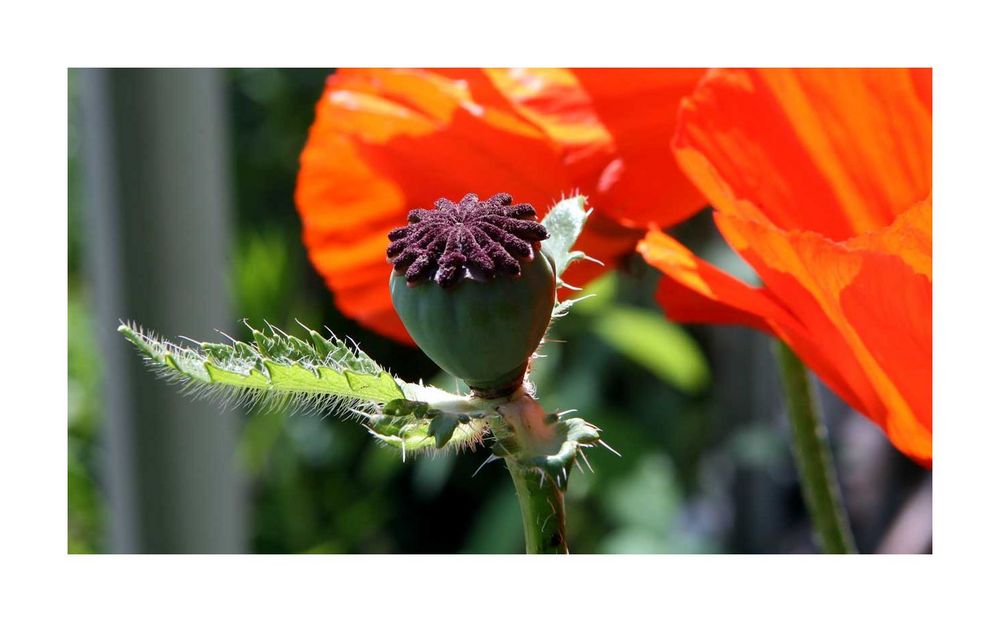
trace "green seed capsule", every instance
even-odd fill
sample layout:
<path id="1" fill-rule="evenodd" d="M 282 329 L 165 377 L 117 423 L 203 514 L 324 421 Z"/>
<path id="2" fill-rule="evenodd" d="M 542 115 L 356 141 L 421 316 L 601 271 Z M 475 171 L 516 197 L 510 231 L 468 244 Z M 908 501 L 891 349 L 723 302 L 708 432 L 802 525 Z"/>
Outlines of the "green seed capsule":
<path id="1" fill-rule="evenodd" d="M 555 300 L 556 280 L 552 261 L 539 250 L 538 242 L 548 236 L 529 204 L 511 205 L 510 195 L 500 194 L 483 201 L 470 194 L 457 204 L 441 199 L 436 204 L 437 210 L 413 210 L 409 226 L 391 231 L 388 258 L 395 266 L 389 282 L 394 307 L 416 344 L 442 369 L 464 380 L 479 396 L 496 397 L 510 392 L 520 385 L 530 357 L 537 348 L 547 328 Z"/>

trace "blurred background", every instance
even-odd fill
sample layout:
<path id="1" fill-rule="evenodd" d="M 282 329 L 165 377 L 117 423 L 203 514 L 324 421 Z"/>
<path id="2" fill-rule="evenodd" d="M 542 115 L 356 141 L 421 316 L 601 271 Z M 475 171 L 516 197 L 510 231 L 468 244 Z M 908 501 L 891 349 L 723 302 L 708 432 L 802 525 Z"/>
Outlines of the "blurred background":
<path id="1" fill-rule="evenodd" d="M 191 401 L 150 374 L 115 330 L 119 319 L 131 319 L 164 336 L 219 342 L 218 330 L 246 339 L 240 318 L 301 334 L 295 320 L 354 338 L 366 352 L 407 380 L 425 379 L 446 388 L 454 386 L 421 352 L 379 337 L 338 314 L 324 285 L 308 263 L 292 198 L 301 150 L 328 70 L 69 70 L 68 549 L 71 553 L 138 552 L 374 553 L 516 553 L 524 550 L 518 505 L 502 461 L 486 466 L 474 476 L 488 451 L 401 461 L 398 452 L 377 446 L 363 427 L 349 421 L 279 412 L 220 412 L 207 403 Z M 600 295 L 578 306 L 554 328 L 559 343 L 548 344 L 533 376 L 543 403 L 550 410 L 577 408 L 623 457 L 599 449 L 587 453 L 596 473 L 574 473 L 567 493 L 568 537 L 575 553 L 802 553 L 815 551 L 794 468 L 769 338 L 741 327 L 679 326 L 667 323 L 651 299 L 658 276 L 636 257 L 587 288 Z M 877 428 L 821 387 L 823 406 L 856 539 L 861 552 L 931 552 L 931 475 L 895 451 Z M 674 230 L 678 237 L 702 256 L 747 280 L 756 278 L 717 235 L 706 211 Z"/>

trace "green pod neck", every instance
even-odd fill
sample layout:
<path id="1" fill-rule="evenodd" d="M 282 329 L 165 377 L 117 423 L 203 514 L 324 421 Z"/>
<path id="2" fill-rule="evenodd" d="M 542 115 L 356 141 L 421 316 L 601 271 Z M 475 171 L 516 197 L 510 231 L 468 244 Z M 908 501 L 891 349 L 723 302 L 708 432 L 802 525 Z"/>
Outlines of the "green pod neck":
<path id="1" fill-rule="evenodd" d="M 536 252 L 532 261 L 523 263 L 521 275 L 517 277 L 505 276 L 484 282 L 467 279 L 449 288 L 444 288 L 431 281 L 409 286 L 404 276 L 394 273 L 390 276 L 390 287 L 394 307 L 417 345 L 442 369 L 466 382 L 477 395 L 489 398 L 505 396 L 520 386 L 529 361 L 547 330 L 555 300 L 556 281 L 551 262 L 542 252 Z"/>

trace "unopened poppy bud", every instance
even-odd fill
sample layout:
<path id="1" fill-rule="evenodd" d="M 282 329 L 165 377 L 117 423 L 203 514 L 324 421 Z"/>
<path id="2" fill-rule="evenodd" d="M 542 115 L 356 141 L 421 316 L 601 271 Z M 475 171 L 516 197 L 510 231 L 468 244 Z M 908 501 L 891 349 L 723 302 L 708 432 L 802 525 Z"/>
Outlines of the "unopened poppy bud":
<path id="1" fill-rule="evenodd" d="M 435 202 L 435 210 L 414 209 L 408 215 L 409 225 L 390 231 L 387 258 L 394 266 L 389 283 L 394 307 L 415 342 L 440 368 L 465 381 L 474 392 L 485 397 L 497 397 L 513 391 L 522 381 L 528 362 L 544 335 L 555 301 L 556 280 L 551 260 L 540 251 L 540 241 L 548 237 L 545 227 L 538 223 L 534 208 L 527 203 L 513 204 L 510 194 L 501 193 L 481 202 L 476 194 L 468 194 L 457 204 L 443 198 Z"/>

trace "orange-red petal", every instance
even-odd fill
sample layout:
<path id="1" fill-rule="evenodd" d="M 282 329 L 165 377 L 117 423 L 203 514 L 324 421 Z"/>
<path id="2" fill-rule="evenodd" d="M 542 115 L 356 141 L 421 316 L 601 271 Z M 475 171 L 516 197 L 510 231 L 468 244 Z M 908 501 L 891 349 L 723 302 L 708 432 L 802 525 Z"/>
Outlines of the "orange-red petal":
<path id="1" fill-rule="evenodd" d="M 704 73 L 703 69 L 514 69 L 488 71 L 491 79 L 525 117 L 530 119 L 565 150 L 565 161 L 578 188 L 588 195 L 596 210 L 623 223 L 643 228 L 652 223 L 665 226 L 681 221 L 705 205 L 705 199 L 680 170 L 669 146 L 677 124 L 676 110 L 681 99 L 690 94 Z"/>
<path id="2" fill-rule="evenodd" d="M 837 241 L 889 225 L 904 210 L 931 193 L 931 123 L 929 70 L 881 69 L 766 69 L 762 70 L 717 70 L 709 73 L 692 96 L 683 103 L 674 148 L 682 168 L 719 211 L 770 222 L 784 230 L 811 230 Z"/>
<path id="3" fill-rule="evenodd" d="M 726 241 L 756 269 L 767 294 L 792 318 L 764 313 L 759 317 L 845 400 L 882 427 L 896 446 L 924 465 L 931 462 L 931 188 L 931 71 L 918 69 L 770 70 L 719 70 L 710 72 L 682 106 L 674 146 L 680 166 L 717 209 L 716 221 Z M 692 320 L 713 321 L 720 305 L 744 305 L 746 295 L 722 296 L 686 311 Z M 661 292 L 681 284 L 675 270 L 663 270 L 674 283 L 661 286 Z"/>
<path id="4" fill-rule="evenodd" d="M 756 270 L 773 295 L 795 311 L 797 317 L 806 327 L 811 341 L 824 349 L 828 361 L 836 366 L 862 404 L 862 411 L 887 431 L 890 440 L 905 453 L 924 463 L 931 462 L 931 280 L 898 256 L 867 246 L 860 241 L 840 245 L 812 232 L 787 232 L 766 224 L 720 213 L 716 218 L 723 235 Z M 899 224 L 887 228 L 883 240 L 908 228 Z M 923 210 L 923 203 L 910 209 Z M 899 218 L 910 220 L 906 213 Z"/>
<path id="5" fill-rule="evenodd" d="M 918 203 L 883 230 L 838 244 L 814 232 L 790 232 L 736 215 L 717 213 L 716 220 L 724 236 L 755 269 L 767 287 L 758 289 L 744 285 L 694 256 L 691 252 L 661 232 L 651 230 L 639 247 L 646 260 L 666 274 L 657 297 L 670 317 L 679 321 L 737 323 L 766 330 L 785 340 L 836 393 L 883 428 L 897 448 L 928 466 L 932 458 L 931 373 L 932 340 L 931 335 L 932 303 L 930 273 L 922 271 L 930 259 L 930 201 Z M 923 242 L 927 261 L 920 257 Z M 907 252 L 901 255 L 891 251 L 902 248 Z"/>
<path id="6" fill-rule="evenodd" d="M 675 239 L 659 230 L 651 229 L 636 248 L 646 261 L 669 277 L 661 282 L 656 297 L 671 319 L 678 322 L 702 322 L 746 325 L 767 332 L 772 332 L 766 318 L 783 315 L 783 311 L 766 290 L 752 287 L 727 274 L 701 259 Z"/>
<path id="7" fill-rule="evenodd" d="M 803 311 L 810 320 L 809 325 L 803 323 L 796 314 L 766 288 L 750 287 L 699 258 L 676 240 L 659 231 L 651 230 L 638 247 L 647 262 L 665 273 L 655 297 L 670 318 L 678 322 L 740 324 L 773 334 L 790 344 L 832 388 L 856 409 L 862 409 L 864 402 L 841 372 L 835 355 L 849 355 L 849 350 L 822 314 L 817 314 L 807 295 L 797 297 L 805 303 Z M 824 340 L 815 340 L 816 331 L 824 335 Z"/>

